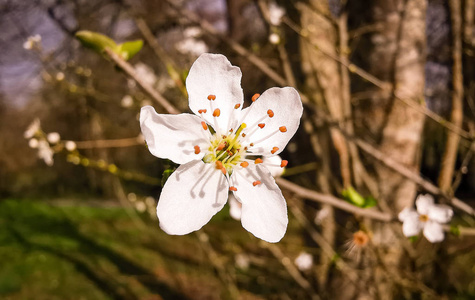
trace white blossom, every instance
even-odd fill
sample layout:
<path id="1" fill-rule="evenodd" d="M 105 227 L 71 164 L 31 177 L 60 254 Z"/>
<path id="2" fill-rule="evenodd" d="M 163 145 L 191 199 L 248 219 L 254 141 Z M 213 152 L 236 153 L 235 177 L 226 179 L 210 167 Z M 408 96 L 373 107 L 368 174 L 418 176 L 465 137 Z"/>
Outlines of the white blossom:
<path id="1" fill-rule="evenodd" d="M 272 44 L 276 45 L 280 43 L 280 37 L 277 33 L 273 33 L 269 35 L 269 42 Z"/>
<path id="2" fill-rule="evenodd" d="M 190 54 L 196 56 L 198 56 L 208 51 L 208 47 L 204 41 L 198 39 L 192 38 L 186 38 L 176 44 L 175 46 L 178 51 L 183 54 Z"/>
<path id="3" fill-rule="evenodd" d="M 36 133 L 40 131 L 41 127 L 40 121 L 37 117 L 28 127 L 24 133 L 24 138 L 29 139 L 33 137 Z"/>
<path id="4" fill-rule="evenodd" d="M 28 37 L 26 41 L 23 43 L 23 47 L 24 49 L 29 50 L 33 49 L 33 48 L 41 45 L 41 36 L 38 34 L 36 34 L 36 35 Z"/>
<path id="5" fill-rule="evenodd" d="M 128 108 L 132 106 L 134 102 L 133 98 L 129 95 L 125 95 L 122 99 L 121 102 L 121 106 L 125 108 Z"/>
<path id="6" fill-rule="evenodd" d="M 281 20 L 282 18 L 285 14 L 285 9 L 279 6 L 274 2 L 271 2 L 269 6 L 269 20 L 271 24 L 275 26 L 279 26 L 281 24 Z"/>
<path id="7" fill-rule="evenodd" d="M 401 211 L 398 216 L 400 221 L 403 222 L 403 234 L 408 237 L 414 236 L 419 234 L 421 230 L 428 241 L 432 243 L 441 242 L 444 238 L 444 232 L 441 224 L 448 223 L 451 219 L 453 215 L 453 210 L 449 207 L 445 205 L 440 205 L 434 204 L 434 198 L 429 194 L 424 195 L 419 195 L 416 200 L 416 205 L 417 211 L 412 208 L 406 208 Z"/>
<path id="8" fill-rule="evenodd" d="M 168 179 L 162 190 L 157 207 L 157 215 L 162 229 L 169 234 L 183 235 L 198 230 L 208 222 L 225 205 L 230 190 L 242 205 L 241 220 L 243 227 L 257 237 L 270 242 L 278 242 L 284 236 L 288 221 L 285 199 L 266 165 L 264 160 L 281 152 L 298 128 L 303 109 L 299 94 L 292 87 L 272 88 L 259 95 L 255 95 L 251 106 L 242 110 L 243 92 L 240 85 L 241 79 L 241 72 L 239 68 L 231 65 L 225 56 L 214 54 L 203 54 L 194 63 L 186 80 L 190 109 L 196 114 L 165 115 L 157 114 L 151 106 L 142 107 L 140 118 L 141 129 L 151 153 L 160 158 L 166 158 L 181 165 Z M 288 161 L 282 161 L 280 167 L 284 167 Z"/>
<path id="9" fill-rule="evenodd" d="M 29 141 L 29 147 L 34 149 L 38 148 L 39 143 L 37 139 L 35 138 L 31 138 Z"/>
<path id="10" fill-rule="evenodd" d="M 38 158 L 42 159 L 48 166 L 52 166 L 54 162 L 53 157 L 54 152 L 51 148 L 49 144 L 46 140 L 40 140 L 38 143 Z"/>
<path id="11" fill-rule="evenodd" d="M 66 151 L 67 150 L 71 152 L 75 150 L 76 150 L 77 146 L 75 142 L 73 141 L 66 141 L 65 144 Z"/>
<path id="12" fill-rule="evenodd" d="M 151 85 L 156 84 L 154 83 L 158 80 L 155 74 L 152 69 L 148 66 L 142 63 L 137 63 L 135 66 L 135 71 L 139 78 L 143 81 Z"/>
<path id="13" fill-rule="evenodd" d="M 250 263 L 250 259 L 248 255 L 242 253 L 238 253 L 235 257 L 235 263 L 236 267 L 243 270 L 247 270 L 249 267 Z"/>
<path id="14" fill-rule="evenodd" d="M 296 258 L 294 261 L 295 264 L 300 271 L 307 271 L 311 269 L 313 265 L 313 256 L 310 254 L 306 252 L 301 252 Z"/>
<path id="15" fill-rule="evenodd" d="M 52 133 L 48 133 L 46 138 L 49 143 L 54 144 L 58 143 L 60 140 L 60 134 L 56 132 L 50 132 Z"/>

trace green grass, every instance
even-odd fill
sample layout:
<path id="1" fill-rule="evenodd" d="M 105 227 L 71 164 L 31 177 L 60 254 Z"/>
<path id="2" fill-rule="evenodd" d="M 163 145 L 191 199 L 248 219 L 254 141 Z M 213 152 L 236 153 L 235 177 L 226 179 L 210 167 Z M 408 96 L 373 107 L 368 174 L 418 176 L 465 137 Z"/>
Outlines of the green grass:
<path id="1" fill-rule="evenodd" d="M 227 297 L 227 289 L 210 262 L 207 254 L 195 234 L 183 236 L 168 236 L 159 229 L 157 220 L 146 216 L 136 219 L 129 216 L 131 212 L 119 207 L 91 207 L 80 201 L 63 205 L 53 205 L 44 201 L 0 200 L 0 299 L 7 299 L 221 299 Z M 257 247 L 258 240 L 247 233 L 238 222 L 233 220 L 223 210 L 203 229 L 210 235 L 210 242 L 224 264 L 235 273 L 241 293 L 247 299 L 264 299 L 270 295 L 297 288 L 276 260 L 266 266 L 244 272 L 234 270 L 234 254 L 243 251 L 255 251 L 265 259 L 271 259 Z M 137 221 L 143 222 L 145 226 L 137 227 Z M 297 242 L 289 238 L 289 245 Z M 267 283 L 256 282 L 256 278 Z M 273 275 L 269 277 L 269 267 Z"/>

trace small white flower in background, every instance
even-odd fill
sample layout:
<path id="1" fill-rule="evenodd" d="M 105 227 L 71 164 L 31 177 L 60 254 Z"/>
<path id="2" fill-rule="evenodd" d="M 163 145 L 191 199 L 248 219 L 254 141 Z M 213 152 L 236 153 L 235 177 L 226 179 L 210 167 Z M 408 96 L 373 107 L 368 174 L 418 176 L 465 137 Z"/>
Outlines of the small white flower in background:
<path id="1" fill-rule="evenodd" d="M 41 36 L 37 34 L 36 35 L 28 37 L 26 41 L 23 44 L 23 48 L 27 50 L 30 50 L 38 46 L 39 48 L 41 41 Z"/>
<path id="2" fill-rule="evenodd" d="M 128 108 L 132 106 L 134 102 L 133 98 L 129 95 L 125 95 L 122 99 L 121 102 L 121 106 L 125 108 Z"/>
<path id="3" fill-rule="evenodd" d="M 318 210 L 315 216 L 314 221 L 315 224 L 318 225 L 322 224 L 323 221 L 329 216 L 331 209 L 330 207 L 326 206 L 325 205 L 322 209 Z"/>
<path id="4" fill-rule="evenodd" d="M 128 200 L 131 202 L 133 202 L 137 201 L 137 197 L 135 193 L 129 193 L 127 196 Z"/>
<path id="5" fill-rule="evenodd" d="M 44 161 L 48 166 L 52 166 L 54 162 L 53 157 L 53 155 L 54 153 L 49 144 L 46 140 L 40 140 L 38 143 L 38 157 Z"/>
<path id="6" fill-rule="evenodd" d="M 279 6 L 274 2 L 271 2 L 269 6 L 269 20 L 271 24 L 275 26 L 279 26 L 281 24 L 281 20 L 282 18 L 285 14 L 285 9 Z"/>
<path id="7" fill-rule="evenodd" d="M 66 75 L 62 72 L 58 72 L 55 77 L 57 81 L 60 81 L 64 80 L 65 76 Z"/>
<path id="8" fill-rule="evenodd" d="M 190 54 L 196 56 L 198 56 L 208 51 L 208 47 L 204 41 L 193 38 L 185 38 L 185 39 L 179 42 L 175 45 L 177 50 L 181 53 L 184 54 Z"/>
<path id="9" fill-rule="evenodd" d="M 75 142 L 73 141 L 66 141 L 65 144 L 66 151 L 67 150 L 71 152 L 75 150 L 76 150 L 77 146 Z"/>
<path id="10" fill-rule="evenodd" d="M 190 54 L 196 56 L 198 56 L 208 51 L 209 50 L 207 44 L 199 38 L 202 32 L 199 27 L 189 27 L 184 30 L 183 34 L 184 38 L 183 40 L 175 44 L 176 49 L 183 54 Z"/>
<path id="11" fill-rule="evenodd" d="M 29 141 L 29 147 L 34 149 L 38 148 L 39 143 L 37 139 L 35 138 L 31 138 Z"/>
<path id="12" fill-rule="evenodd" d="M 135 201 L 135 207 L 137 211 L 141 212 L 145 212 L 147 208 L 147 207 L 145 203 L 141 201 L 137 201 L 136 203 Z"/>
<path id="13" fill-rule="evenodd" d="M 310 254 L 305 252 L 301 252 L 296 258 L 294 261 L 295 264 L 299 270 L 303 272 L 307 271 L 311 269 L 313 265 L 313 256 Z"/>
<path id="14" fill-rule="evenodd" d="M 428 241 L 432 243 L 441 242 L 444 238 L 444 232 L 441 224 L 447 223 L 452 219 L 453 211 L 449 206 L 434 204 L 434 198 L 429 194 L 424 195 L 419 195 L 416 200 L 416 205 L 417 211 L 412 208 L 406 208 L 401 211 L 398 216 L 400 221 L 403 222 L 403 234 L 407 237 L 418 235 L 421 230 Z"/>
<path id="15" fill-rule="evenodd" d="M 40 131 L 41 127 L 40 121 L 37 117 L 28 127 L 24 133 L 24 138 L 29 139 L 33 137 L 36 133 Z"/>
<path id="16" fill-rule="evenodd" d="M 286 202 L 281 192 L 264 161 L 281 152 L 298 128 L 303 109 L 299 94 L 293 87 L 270 88 L 261 95 L 256 94 L 250 107 L 243 109 L 243 92 L 240 85 L 241 79 L 241 72 L 239 68 L 231 65 L 225 56 L 216 54 L 203 54 L 194 63 L 186 80 L 186 85 L 189 96 L 189 107 L 196 115 L 186 114 L 175 115 L 157 114 L 151 106 L 143 107 L 140 114 L 140 124 L 150 152 L 160 158 L 166 158 L 181 165 L 168 179 L 162 190 L 157 207 L 157 215 L 162 229 L 168 234 L 183 235 L 200 229 L 225 205 L 230 190 L 242 205 L 241 222 L 244 228 L 257 237 L 269 242 L 279 242 L 286 232 L 288 222 Z M 280 168 L 286 167 L 287 161 L 281 161 Z"/>
<path id="17" fill-rule="evenodd" d="M 48 133 L 46 138 L 49 143 L 54 144 L 58 143 L 60 140 L 60 134 L 56 132 L 50 132 L 52 133 Z"/>
<path id="18" fill-rule="evenodd" d="M 273 33 L 269 35 L 269 42 L 272 44 L 276 45 L 280 43 L 280 38 L 278 34 L 277 33 Z"/>
<path id="19" fill-rule="evenodd" d="M 236 267 L 243 270 L 247 270 L 249 268 L 250 262 L 249 256 L 245 254 L 240 253 L 235 256 L 235 263 Z"/>
<path id="20" fill-rule="evenodd" d="M 157 79 L 156 75 L 150 67 L 142 63 L 137 63 L 135 66 L 135 71 L 138 77 L 145 82 L 151 85 L 153 85 L 156 83 Z"/>

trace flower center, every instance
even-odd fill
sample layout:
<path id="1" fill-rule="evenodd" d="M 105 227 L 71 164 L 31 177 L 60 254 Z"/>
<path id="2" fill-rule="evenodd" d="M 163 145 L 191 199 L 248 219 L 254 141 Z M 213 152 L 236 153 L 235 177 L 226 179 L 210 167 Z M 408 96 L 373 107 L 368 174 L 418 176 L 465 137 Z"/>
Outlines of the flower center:
<path id="1" fill-rule="evenodd" d="M 240 135 L 242 130 L 246 128 L 246 124 L 242 123 L 235 132 L 232 132 L 228 135 L 219 135 L 218 133 L 214 133 L 211 138 L 209 147 L 206 155 L 204 156 L 203 161 L 206 163 L 215 163 L 217 168 L 230 175 L 234 167 L 243 160 L 246 151 L 246 147 L 242 148 L 240 141 Z"/>
<path id="2" fill-rule="evenodd" d="M 427 215 L 422 214 L 419 216 L 419 220 L 422 222 L 427 222 L 429 219 Z"/>

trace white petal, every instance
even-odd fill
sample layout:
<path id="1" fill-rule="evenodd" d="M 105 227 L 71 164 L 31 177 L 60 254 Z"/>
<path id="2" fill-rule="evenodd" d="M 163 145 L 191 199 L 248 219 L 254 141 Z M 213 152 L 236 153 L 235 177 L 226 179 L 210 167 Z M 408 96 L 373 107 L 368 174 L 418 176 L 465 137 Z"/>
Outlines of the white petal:
<path id="1" fill-rule="evenodd" d="M 249 144 L 254 142 L 254 146 L 248 149 L 252 154 L 265 155 L 280 154 L 297 130 L 299 126 L 303 110 L 302 102 L 298 93 L 293 87 L 285 87 L 283 88 L 271 88 L 267 90 L 241 114 L 245 117 L 240 123 L 246 123 L 247 127 L 245 131 L 246 134 L 250 133 L 246 140 Z M 274 113 L 272 118 L 268 116 L 269 109 Z M 278 128 L 285 127 L 287 131 L 281 132 Z M 263 128 L 257 128 L 260 123 L 265 124 Z M 271 152 L 275 146 L 279 149 L 273 153 Z"/>
<path id="2" fill-rule="evenodd" d="M 239 221 L 240 219 L 241 221 L 242 205 L 242 204 L 237 200 L 233 194 L 229 194 L 228 202 L 230 206 L 230 216 L 234 219 Z"/>
<path id="3" fill-rule="evenodd" d="M 195 154 L 194 146 L 199 146 L 201 150 L 209 147 L 209 141 L 203 128 L 199 117 L 189 114 L 172 115 L 164 114 L 157 114 L 152 106 L 146 106 L 141 108 L 140 119 L 141 129 L 147 143 L 149 149 L 152 154 L 160 158 L 167 158 L 178 164 L 182 164 L 193 160 L 200 159 L 204 156 L 204 150 L 199 153 Z"/>
<path id="4" fill-rule="evenodd" d="M 279 155 L 275 155 L 268 157 L 266 156 L 262 158 L 263 160 L 263 164 L 269 171 L 273 177 L 278 177 L 282 175 L 285 169 L 281 167 L 282 159 Z"/>
<path id="5" fill-rule="evenodd" d="M 161 193 L 157 207 L 157 215 L 160 222 L 160 226 L 166 233 L 176 235 L 183 235 L 199 229 L 209 222 L 212 216 L 221 210 L 226 202 L 228 194 L 228 184 L 226 179 L 220 171 L 215 169 L 212 164 L 206 164 L 199 160 L 181 165 L 168 179 Z"/>
<path id="6" fill-rule="evenodd" d="M 429 211 L 429 208 L 434 205 L 434 200 L 433 196 L 429 194 L 424 194 L 426 195 L 419 195 L 416 200 L 416 207 L 419 214 L 423 215 L 427 215 Z"/>
<path id="7" fill-rule="evenodd" d="M 407 237 L 409 237 L 417 235 L 421 230 L 423 225 L 422 224 L 419 219 L 419 216 L 417 212 L 413 211 L 406 213 L 402 228 L 403 230 L 403 234 Z"/>
<path id="8" fill-rule="evenodd" d="M 427 240 L 432 243 L 442 242 L 444 238 L 444 234 L 442 226 L 438 223 L 430 220 L 426 222 L 424 226 L 423 233 Z"/>
<path id="9" fill-rule="evenodd" d="M 241 86 L 241 70 L 237 67 L 233 66 L 224 55 L 204 53 L 193 63 L 186 81 L 186 86 L 189 96 L 189 107 L 195 114 L 199 115 L 199 110 L 206 109 L 206 113 L 202 115 L 213 128 L 216 121 L 223 134 L 230 128 L 229 124 L 240 112 L 243 102 L 243 92 Z M 216 108 L 220 110 L 220 117 L 213 118 L 213 112 Z M 212 101 L 208 100 L 208 95 L 213 95 L 217 98 Z M 239 109 L 235 108 L 239 103 Z"/>
<path id="10" fill-rule="evenodd" d="M 453 211 L 449 206 L 445 205 L 434 205 L 429 208 L 428 215 L 429 219 L 435 221 L 439 223 L 445 223 L 449 222 L 452 218 L 453 214 Z"/>
<path id="11" fill-rule="evenodd" d="M 233 183 L 237 190 L 234 194 L 242 204 L 242 211 L 241 220 L 243 227 L 255 236 L 268 242 L 274 243 L 280 241 L 286 232 L 288 222 L 286 202 L 280 190 L 275 181 L 267 169 L 259 165 L 250 165 L 246 168 L 240 169 L 235 169 L 232 175 Z M 255 186 L 252 183 L 259 180 L 261 183 Z"/>
<path id="12" fill-rule="evenodd" d="M 413 212 L 415 212 L 414 208 L 406 207 L 398 214 L 398 219 L 402 222 L 404 222 L 407 217 Z"/>

